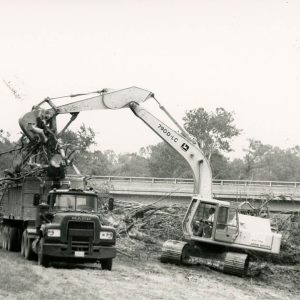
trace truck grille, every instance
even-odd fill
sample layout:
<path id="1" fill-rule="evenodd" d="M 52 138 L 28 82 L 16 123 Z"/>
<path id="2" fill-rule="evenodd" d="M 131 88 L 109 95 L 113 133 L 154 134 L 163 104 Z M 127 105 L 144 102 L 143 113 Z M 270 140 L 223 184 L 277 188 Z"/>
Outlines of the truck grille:
<path id="1" fill-rule="evenodd" d="M 68 224 L 68 228 L 71 229 L 81 229 L 94 230 L 94 223 L 92 222 L 85 222 L 79 221 L 81 222 L 70 221 Z"/>
<path id="2" fill-rule="evenodd" d="M 90 253 L 92 250 L 92 246 L 94 238 L 94 222 L 72 221 L 71 220 L 68 224 L 68 240 L 69 250 L 73 254 L 77 251 L 83 251 L 86 255 Z"/>

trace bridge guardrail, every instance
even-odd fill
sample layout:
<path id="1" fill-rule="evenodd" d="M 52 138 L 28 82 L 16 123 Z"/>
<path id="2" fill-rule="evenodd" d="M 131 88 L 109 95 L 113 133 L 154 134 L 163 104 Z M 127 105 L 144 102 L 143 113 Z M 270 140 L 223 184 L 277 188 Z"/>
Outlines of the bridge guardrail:
<path id="1" fill-rule="evenodd" d="M 187 183 L 188 184 L 193 184 L 193 178 L 167 178 L 145 177 L 141 177 L 119 176 L 91 176 L 91 178 L 96 179 L 101 179 L 109 181 L 130 182 L 137 182 L 160 183 L 170 183 L 177 184 L 175 183 L 183 184 Z M 300 187 L 300 182 L 275 181 L 263 181 L 241 180 L 224 180 L 214 179 L 212 183 L 215 185 L 225 185 L 248 186 L 254 186 L 277 187 L 290 187 L 295 188 Z"/>

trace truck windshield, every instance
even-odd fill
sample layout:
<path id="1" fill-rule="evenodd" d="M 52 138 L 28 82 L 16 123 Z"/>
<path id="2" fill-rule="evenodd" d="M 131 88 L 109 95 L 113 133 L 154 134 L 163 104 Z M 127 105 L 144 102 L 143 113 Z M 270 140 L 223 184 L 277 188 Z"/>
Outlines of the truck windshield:
<path id="1" fill-rule="evenodd" d="M 53 209 L 62 210 L 67 210 L 86 211 L 97 211 L 97 199 L 95 196 L 89 195 L 81 195 L 61 194 L 56 194 L 54 197 L 53 205 Z"/>

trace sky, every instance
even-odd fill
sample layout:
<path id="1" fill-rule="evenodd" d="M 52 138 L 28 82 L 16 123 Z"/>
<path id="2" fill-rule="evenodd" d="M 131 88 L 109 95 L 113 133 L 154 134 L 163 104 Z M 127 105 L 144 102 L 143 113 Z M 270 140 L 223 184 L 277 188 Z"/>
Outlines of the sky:
<path id="1" fill-rule="evenodd" d="M 0 35 L 1 39 L 0 54 L 0 128 L 11 133 L 13 139 L 20 137 L 18 119 L 33 106 L 45 98 L 110 88 L 119 89 L 135 86 L 154 92 L 157 98 L 180 123 L 186 111 L 200 107 L 213 112 L 218 106 L 234 112 L 236 126 L 244 131 L 233 141 L 231 157 L 241 157 L 250 137 L 260 140 L 265 144 L 287 148 L 300 144 L 300 17 L 300 2 L 288 0 L 238 0 L 166 0 L 162 1 L 128 0 L 72 0 L 26 1 L 0 0 Z M 75 130 L 83 123 L 95 132 L 99 150 L 112 149 L 116 152 L 136 152 L 142 147 L 160 142 L 158 137 L 127 109 L 122 111 L 98 111 L 81 113 L 70 129 Z M 4 82 L 10 82 L 20 95 L 21 99 L 14 97 Z M 160 115 L 154 104 L 150 104 L 153 113 Z"/>

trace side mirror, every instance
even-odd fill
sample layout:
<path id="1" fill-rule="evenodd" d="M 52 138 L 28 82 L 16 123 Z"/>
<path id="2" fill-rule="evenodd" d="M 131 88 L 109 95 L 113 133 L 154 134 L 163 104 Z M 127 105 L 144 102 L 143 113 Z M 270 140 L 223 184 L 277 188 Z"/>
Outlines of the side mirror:
<path id="1" fill-rule="evenodd" d="M 33 201 L 33 206 L 38 206 L 40 202 L 41 197 L 40 194 L 34 194 Z"/>

